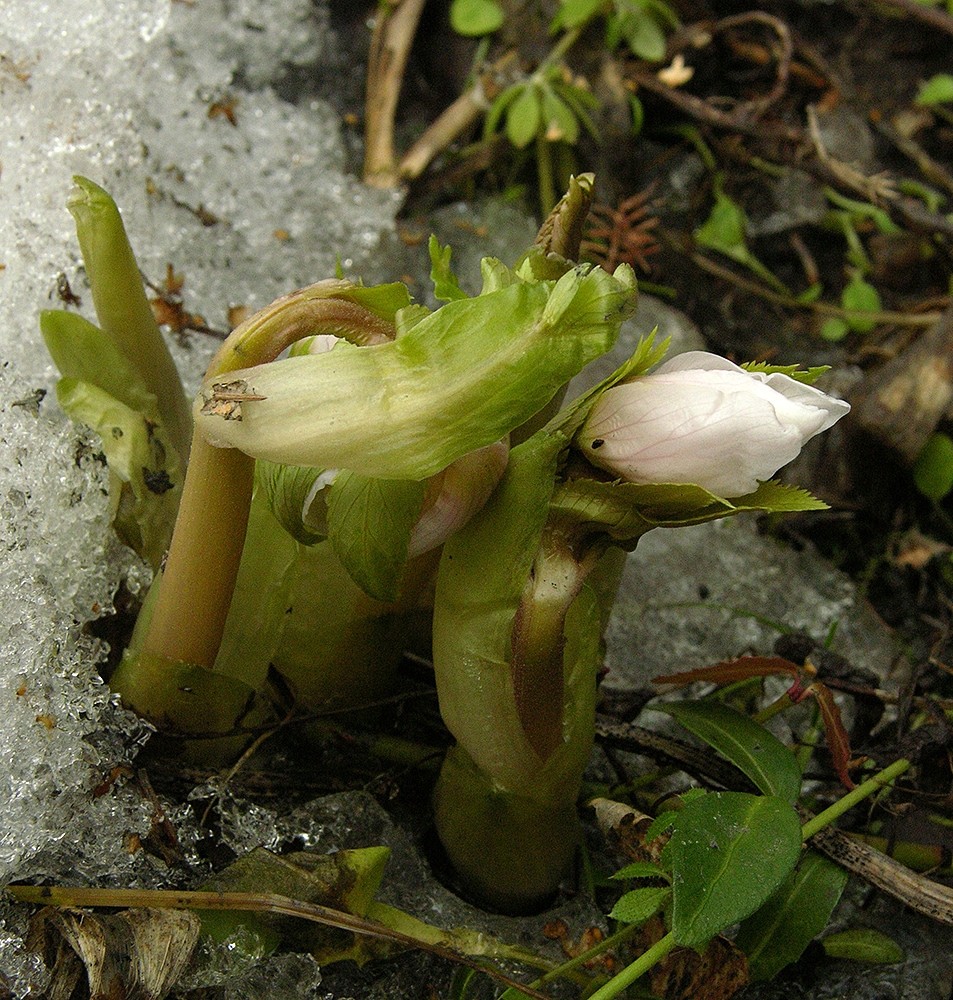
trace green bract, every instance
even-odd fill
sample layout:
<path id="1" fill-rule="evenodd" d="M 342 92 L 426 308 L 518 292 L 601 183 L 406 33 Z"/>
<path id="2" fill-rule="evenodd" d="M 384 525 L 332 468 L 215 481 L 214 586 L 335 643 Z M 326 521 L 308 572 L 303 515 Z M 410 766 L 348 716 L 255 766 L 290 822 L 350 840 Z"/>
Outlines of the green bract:
<path id="1" fill-rule="evenodd" d="M 621 322 L 634 308 L 635 284 L 631 269 L 623 264 L 613 275 L 587 266 L 572 267 L 556 281 L 535 279 L 530 258 L 515 273 L 491 262 L 483 295 L 453 301 L 431 314 L 415 306 L 397 313 L 397 337 L 393 342 L 360 348 L 343 342 L 324 354 L 288 358 L 266 365 L 228 372 L 228 377 L 206 383 L 195 409 L 197 428 L 215 445 L 238 448 L 251 456 L 288 464 L 347 469 L 383 479 L 420 479 L 436 474 L 461 455 L 495 441 L 541 409 L 573 374 L 613 345 Z M 218 405 L 237 396 L 244 397 L 237 412 Z"/>

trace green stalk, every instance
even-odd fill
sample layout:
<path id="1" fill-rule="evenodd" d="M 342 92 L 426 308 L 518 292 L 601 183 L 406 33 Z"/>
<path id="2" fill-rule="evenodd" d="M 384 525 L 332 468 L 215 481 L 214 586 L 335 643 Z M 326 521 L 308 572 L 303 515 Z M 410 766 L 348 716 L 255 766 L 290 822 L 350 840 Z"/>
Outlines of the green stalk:
<path id="1" fill-rule="evenodd" d="M 236 449 L 215 447 L 196 431 L 179 512 L 156 603 L 135 665 L 127 664 L 114 680 L 119 690 L 135 709 L 159 721 L 166 717 L 169 692 L 162 679 L 171 664 L 192 664 L 211 671 L 220 647 L 244 544 L 254 477 L 254 460 Z M 347 282 L 330 280 L 286 296 L 252 316 L 229 336 L 212 360 L 205 378 L 216 378 L 243 367 L 272 361 L 289 345 L 307 335 L 329 332 L 363 344 L 393 332 L 393 326 L 365 306 L 339 296 L 360 294 L 361 289 Z"/>
<path id="2" fill-rule="evenodd" d="M 895 779 L 907 771 L 911 766 L 911 761 L 904 759 L 900 759 L 853 789 L 832 805 L 802 826 L 802 838 L 806 841 L 817 832 L 829 825 L 859 802 L 890 785 Z"/>
<path id="3" fill-rule="evenodd" d="M 91 287 L 94 305 L 100 326 L 139 373 L 147 387 L 157 398 L 160 417 L 184 465 L 188 462 L 192 422 L 189 404 L 184 394 L 174 362 L 162 336 L 144 291 L 142 279 L 115 202 L 102 188 L 82 176 L 73 176 L 74 185 L 66 205 L 74 218 L 79 242 Z"/>
<path id="4" fill-rule="evenodd" d="M 640 956 L 636 961 L 632 963 L 597 990 L 590 996 L 588 1000 L 612 1000 L 634 983 L 672 951 L 676 944 L 673 933 L 669 932 L 659 941 Z"/>

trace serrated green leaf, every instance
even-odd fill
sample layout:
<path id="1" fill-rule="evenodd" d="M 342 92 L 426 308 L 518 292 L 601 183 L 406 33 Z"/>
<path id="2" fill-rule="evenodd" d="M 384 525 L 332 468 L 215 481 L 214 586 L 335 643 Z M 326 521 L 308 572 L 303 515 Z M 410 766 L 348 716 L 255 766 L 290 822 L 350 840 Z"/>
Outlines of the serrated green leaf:
<path id="1" fill-rule="evenodd" d="M 542 111 L 540 94 L 534 85 L 527 85 L 508 109 L 505 130 L 508 139 L 519 150 L 528 145 L 539 133 L 542 121 Z"/>
<path id="2" fill-rule="evenodd" d="M 786 966 L 799 958 L 809 943 L 824 929 L 848 879 L 847 871 L 813 850 L 808 850 L 798 867 L 764 906 L 742 922 L 734 942 L 747 954 L 751 980 L 756 981 L 771 979 Z"/>
<path id="3" fill-rule="evenodd" d="M 811 494 L 806 490 L 774 480 L 761 482 L 755 492 L 744 497 L 734 498 L 732 502 L 736 509 L 762 511 L 769 513 L 779 513 L 828 509 L 828 505 Z"/>
<path id="4" fill-rule="evenodd" d="M 504 22 L 504 13 L 502 7 L 494 0 L 453 0 L 450 7 L 450 26 L 459 34 L 470 37 L 490 34 L 498 30 Z"/>
<path id="5" fill-rule="evenodd" d="M 715 792 L 685 806 L 678 816 L 666 853 L 673 871 L 672 931 L 678 944 L 700 949 L 716 934 L 753 913 L 773 895 L 795 867 L 802 850 L 801 828 L 797 814 L 789 801 L 773 796 L 756 796 L 743 793 Z"/>
<path id="6" fill-rule="evenodd" d="M 632 890 L 621 897 L 615 904 L 609 915 L 610 918 L 629 924 L 642 924 L 661 909 L 670 895 L 672 890 L 667 887 L 649 887 Z"/>
<path id="7" fill-rule="evenodd" d="M 658 837 L 668 831 L 674 823 L 678 816 L 677 811 L 665 811 L 656 816 L 648 828 L 645 835 L 645 840 L 646 844 L 650 843 Z"/>
<path id="8" fill-rule="evenodd" d="M 354 581 L 370 596 L 385 602 L 396 601 L 411 533 L 420 513 L 426 488 L 426 481 L 376 479 L 351 472 L 340 473 L 329 489 L 328 510 L 328 534 L 336 554 Z"/>
<path id="9" fill-rule="evenodd" d="M 815 383 L 819 377 L 829 370 L 830 366 L 817 366 L 802 370 L 798 365 L 772 365 L 766 362 L 746 362 L 741 365 L 746 371 L 762 373 L 766 375 L 777 373 L 783 374 L 801 383 L 811 385 Z"/>
<path id="10" fill-rule="evenodd" d="M 893 964 L 902 962 L 905 956 L 903 949 L 887 936 L 873 929 L 858 928 L 832 934 L 824 938 L 821 942 L 826 954 L 830 957 L 877 963 Z"/>
<path id="11" fill-rule="evenodd" d="M 929 106 L 953 101 L 953 75 L 944 73 L 935 75 L 921 85 L 915 99 L 915 103 L 922 106 Z"/>
<path id="12" fill-rule="evenodd" d="M 615 879 L 646 878 L 663 878 L 668 880 L 668 875 L 664 870 L 649 862 L 633 862 L 608 877 Z"/>
<path id="13" fill-rule="evenodd" d="M 452 250 L 451 246 L 441 247 L 435 235 L 431 234 L 428 244 L 432 267 L 430 276 L 434 286 L 434 295 L 437 300 L 447 302 L 468 297 L 460 287 L 458 280 L 450 265 Z"/>
<path id="14" fill-rule="evenodd" d="M 767 730 L 742 713 L 719 702 L 682 701 L 658 705 L 657 709 L 673 716 L 676 720 L 738 767 L 764 794 L 779 797 L 793 804 L 798 798 L 801 785 L 801 771 L 794 754 Z"/>

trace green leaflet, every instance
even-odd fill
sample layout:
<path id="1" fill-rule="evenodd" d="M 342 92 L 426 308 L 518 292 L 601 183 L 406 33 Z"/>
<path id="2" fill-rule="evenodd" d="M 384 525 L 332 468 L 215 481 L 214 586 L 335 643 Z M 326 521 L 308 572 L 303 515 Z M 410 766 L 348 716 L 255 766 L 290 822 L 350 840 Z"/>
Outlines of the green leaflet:
<path id="1" fill-rule="evenodd" d="M 663 887 L 649 887 L 634 889 L 624 895 L 617 901 L 609 915 L 613 919 L 632 924 L 642 924 L 660 910 L 670 896 L 672 891 L 669 886 Z"/>
<path id="2" fill-rule="evenodd" d="M 61 407 L 73 419 L 90 427 L 101 437 L 111 476 L 110 493 L 113 525 L 121 540 L 158 567 L 169 543 L 181 489 L 180 471 L 174 449 L 164 443 L 161 429 L 142 414 L 114 398 L 97 386 L 72 378 L 62 378 L 57 385 L 57 397 Z"/>
<path id="3" fill-rule="evenodd" d="M 766 729 L 743 714 L 719 702 L 684 701 L 660 705 L 656 708 L 670 715 L 733 763 L 766 795 L 774 795 L 794 804 L 798 797 L 801 785 L 801 771 L 794 754 Z"/>
<path id="4" fill-rule="evenodd" d="M 735 942 L 748 956 L 750 974 L 753 981 L 771 979 L 786 966 L 798 959 L 812 939 L 824 929 L 848 879 L 847 871 L 813 850 L 808 850 L 798 867 L 764 905 L 741 923 Z"/>
<path id="5" fill-rule="evenodd" d="M 702 949 L 713 936 L 753 913 L 771 897 L 795 867 L 801 853 L 802 839 L 798 816 L 790 802 L 774 796 L 756 796 L 743 793 L 715 792 L 687 804 L 678 816 L 663 860 L 671 865 L 673 876 L 672 930 L 677 944 Z"/>
<path id="6" fill-rule="evenodd" d="M 453 271 L 450 264 L 452 253 L 451 246 L 441 247 L 436 236 L 432 234 L 428 243 L 428 247 L 432 265 L 431 270 L 431 277 L 434 287 L 434 296 L 440 301 L 447 302 L 467 297 L 466 293 L 461 289 L 456 275 Z"/>
<path id="7" fill-rule="evenodd" d="M 887 936 L 871 928 L 855 928 L 832 934 L 824 938 L 822 942 L 825 952 L 830 957 L 889 964 L 902 962 L 904 958 L 903 949 Z"/>
<path id="8" fill-rule="evenodd" d="M 380 601 L 390 602 L 397 599 L 401 574 L 405 563 L 411 532 L 419 516 L 427 485 L 425 481 L 403 480 L 381 480 L 350 472 L 341 472 L 329 490 L 328 513 L 329 536 L 336 554 L 352 578 L 366 593 Z"/>
<path id="9" fill-rule="evenodd" d="M 419 319 L 409 328 L 398 319 L 399 335 L 392 343 L 280 360 L 267 365 L 230 372 L 230 379 L 247 383 L 247 392 L 267 398 L 242 403 L 240 419 L 226 419 L 211 406 L 211 388 L 206 384 L 195 418 L 202 431 L 213 443 L 238 448 L 253 456 L 287 464 L 346 469 L 382 479 L 423 479 L 440 471 L 461 455 L 493 442 L 540 410 L 568 379 L 614 343 L 619 326 L 634 304 L 634 279 L 629 268 L 620 268 L 614 276 L 581 265 L 568 271 L 557 281 L 525 281 L 513 275 L 511 284 L 475 298 L 458 299 Z"/>
<path id="10" fill-rule="evenodd" d="M 121 539 L 157 568 L 169 544 L 184 475 L 178 452 L 166 432 L 155 395 L 146 384 L 139 369 L 132 364 L 110 336 L 80 316 L 62 311 L 43 311 L 40 318 L 41 333 L 49 351 L 63 378 L 56 388 L 60 404 L 72 419 L 87 425 L 101 435 L 111 474 L 110 493 L 114 528 Z"/>
<path id="11" fill-rule="evenodd" d="M 103 331 L 138 374 L 138 378 L 155 397 L 162 424 L 183 462 L 187 459 L 191 435 L 191 421 L 188 407 L 175 366 L 145 295 L 141 277 L 116 204 L 106 191 L 86 178 L 73 176 L 74 185 L 67 202 L 67 207 L 74 218 L 79 242 L 90 283 L 96 314 Z"/>

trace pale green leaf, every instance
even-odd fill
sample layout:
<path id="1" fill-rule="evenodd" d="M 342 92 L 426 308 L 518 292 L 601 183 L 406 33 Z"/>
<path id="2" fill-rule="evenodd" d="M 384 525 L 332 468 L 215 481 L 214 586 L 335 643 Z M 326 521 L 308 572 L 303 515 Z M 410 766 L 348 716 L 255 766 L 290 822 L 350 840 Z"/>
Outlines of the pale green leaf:
<path id="1" fill-rule="evenodd" d="M 528 84 L 508 108 L 505 132 L 510 141 L 519 150 L 528 145 L 538 134 L 542 121 L 541 99 L 536 87 Z"/>
<path id="2" fill-rule="evenodd" d="M 241 857 L 201 886 L 204 891 L 268 894 L 294 899 L 363 917 L 367 914 L 380 883 L 390 852 L 385 846 L 343 850 L 327 855 L 310 852 L 294 852 L 280 856 L 260 847 Z M 268 913 L 219 910 L 202 911 L 203 932 L 218 941 L 233 940 L 239 927 L 246 929 L 241 938 L 247 951 L 250 937 L 262 955 L 272 951 L 283 941 L 299 950 L 308 952 L 323 964 L 350 959 L 362 964 L 372 958 L 386 957 L 392 952 L 388 943 L 321 925 Z"/>
<path id="3" fill-rule="evenodd" d="M 738 767 L 763 793 L 781 798 L 792 803 L 799 797 L 801 783 L 801 771 L 794 754 L 771 733 L 742 713 L 719 702 L 682 701 L 659 705 L 657 709 L 673 716 L 676 720 Z"/>
<path id="4" fill-rule="evenodd" d="M 400 578 L 406 559 L 411 532 L 419 516 L 426 488 L 426 481 L 398 480 L 380 480 L 350 472 L 340 474 L 329 489 L 328 512 L 329 536 L 336 554 L 352 578 L 368 595 L 385 602 L 395 601 L 399 594 Z"/>
<path id="5" fill-rule="evenodd" d="M 881 308 L 881 302 L 879 294 L 873 286 L 864 280 L 859 271 L 854 273 L 850 281 L 842 292 L 841 301 L 843 308 L 849 312 L 845 319 L 851 330 L 862 334 L 869 333 L 876 327 L 876 320 L 857 314 L 865 312 L 878 312 Z"/>
<path id="6" fill-rule="evenodd" d="M 822 324 L 820 331 L 820 336 L 824 339 L 831 342 L 836 342 L 841 340 L 849 334 L 850 328 L 845 320 L 839 317 L 831 317 Z"/>
<path id="7" fill-rule="evenodd" d="M 159 413 L 167 435 L 183 461 L 187 458 L 191 436 L 189 409 L 174 362 L 162 336 L 144 291 L 143 282 L 116 204 L 106 191 L 88 179 L 75 174 L 67 208 L 73 216 L 100 327 L 138 374 L 139 378 L 156 398 Z"/>
<path id="8" fill-rule="evenodd" d="M 431 277 L 434 287 L 434 295 L 437 300 L 446 302 L 467 297 L 466 293 L 461 289 L 456 275 L 451 268 L 451 260 L 452 250 L 450 246 L 441 247 L 435 235 L 431 234 L 428 245 L 431 262 Z"/>
<path id="9" fill-rule="evenodd" d="M 547 87 L 542 92 L 542 111 L 544 132 L 548 141 L 563 141 L 573 145 L 577 141 L 579 133 L 579 123 L 572 110 L 555 94 L 553 90 Z"/>
<path id="10" fill-rule="evenodd" d="M 182 483 L 175 450 L 163 434 L 162 428 L 151 423 L 145 416 L 116 399 L 95 385 L 72 378 L 62 378 L 57 385 L 57 398 L 64 411 L 73 419 L 88 426 L 100 436 L 111 475 L 110 493 L 112 504 L 113 525 L 120 539 L 149 561 L 154 567 L 158 567 L 168 547 L 177 510 Z"/>
<path id="11" fill-rule="evenodd" d="M 316 481 L 325 471 L 317 468 L 285 465 L 260 460 L 255 467 L 255 484 L 261 491 L 273 515 L 288 534 L 301 544 L 312 545 L 326 537 L 327 526 L 306 518 Z"/>
<path id="12" fill-rule="evenodd" d="M 361 348 L 344 343 L 323 354 L 287 358 L 228 374 L 265 399 L 242 402 L 241 419 L 224 419 L 213 404 L 214 390 L 206 383 L 196 407 L 197 426 L 216 445 L 237 447 L 253 457 L 287 464 L 349 469 L 382 479 L 421 479 L 434 475 L 463 454 L 492 443 L 539 411 L 575 373 L 614 344 L 620 324 L 634 307 L 634 278 L 630 268 L 620 267 L 612 277 L 600 268 L 574 267 L 579 282 L 570 301 L 562 298 L 569 284 L 515 280 L 506 287 L 477 297 L 455 300 L 404 328 L 405 309 L 398 314 L 398 337 L 392 342 Z M 560 301 L 546 308 L 557 286 Z"/>
<path id="13" fill-rule="evenodd" d="M 916 460 L 913 471 L 914 482 L 918 490 L 929 499 L 939 501 L 953 490 L 953 439 L 948 435 L 938 431 L 930 436 Z"/>

